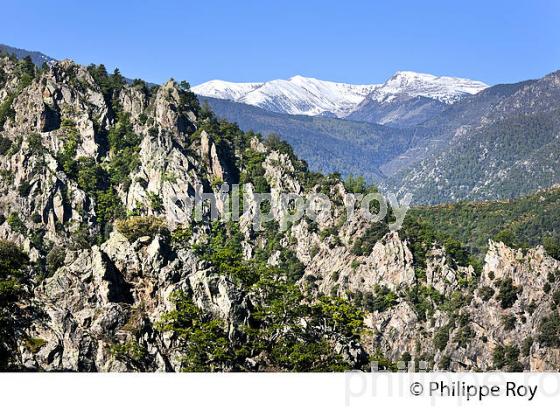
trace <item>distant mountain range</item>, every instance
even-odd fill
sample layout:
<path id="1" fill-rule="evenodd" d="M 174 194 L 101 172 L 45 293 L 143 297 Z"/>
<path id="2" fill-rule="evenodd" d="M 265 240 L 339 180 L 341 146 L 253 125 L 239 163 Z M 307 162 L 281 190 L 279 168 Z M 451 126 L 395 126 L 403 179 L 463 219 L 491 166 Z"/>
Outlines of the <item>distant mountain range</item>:
<path id="1" fill-rule="evenodd" d="M 274 80 L 262 83 L 237 83 L 215 80 L 193 87 L 194 92 L 203 96 L 229 100 L 259 107 L 277 113 L 357 119 L 380 124 L 398 122 L 400 117 L 410 124 L 412 107 L 400 113 L 398 107 L 404 104 L 411 107 L 415 105 L 418 111 L 418 101 L 424 108 L 420 109 L 424 114 L 428 105 L 441 108 L 436 112 L 466 96 L 474 94 L 489 86 L 479 81 L 450 77 L 440 77 L 408 71 L 399 71 L 383 84 L 357 85 L 326 81 L 298 76 L 294 76 L 287 80 Z M 418 113 L 413 118 L 420 118 Z"/>
<path id="2" fill-rule="evenodd" d="M 44 63 L 47 63 L 51 61 L 55 61 L 56 60 L 40 52 L 36 51 L 31 51 L 13 47 L 4 44 L 0 44 L 0 53 L 13 54 L 19 59 L 29 56 L 35 65 L 40 66 Z"/>
<path id="3" fill-rule="evenodd" d="M 217 98 L 248 104 L 279 113 L 298 115 L 321 115 L 343 117 L 347 115 L 372 92 L 380 85 L 358 85 L 339 83 L 298 76 L 294 76 L 287 80 L 274 80 L 262 83 L 235 83 L 215 80 L 193 87 L 193 91 L 200 95 Z"/>
<path id="4" fill-rule="evenodd" d="M 375 87 L 345 118 L 327 118 L 290 115 L 231 101 L 200 97 L 206 100 L 218 115 L 237 123 L 244 129 L 250 129 L 266 134 L 274 132 L 293 145 L 297 153 L 309 162 L 312 168 L 325 172 L 338 171 L 345 175 L 357 173 L 377 183 L 385 190 L 412 193 L 416 203 L 452 202 L 465 199 L 509 199 L 560 183 L 560 72 L 550 74 L 541 79 L 488 87 L 467 80 L 461 81 L 416 74 L 409 72 L 396 74 L 381 87 Z M 439 87 L 424 80 L 439 78 Z M 259 89 L 256 84 L 253 92 Z"/>
<path id="5" fill-rule="evenodd" d="M 364 176 L 387 191 L 412 193 L 416 203 L 437 203 L 464 200 L 508 199 L 560 184 L 560 70 L 539 79 L 489 87 L 478 81 L 401 71 L 382 84 L 354 85 L 318 80 L 299 76 L 262 83 L 230 83 L 216 80 L 193 87 L 193 91 L 221 117 L 239 124 L 242 129 L 266 134 L 275 133 L 292 145 L 299 156 L 307 161 L 313 170 Z M 29 55 L 37 65 L 53 59 L 39 52 L 32 52 L 1 45 L 0 50 L 21 57 Z"/>
<path id="6" fill-rule="evenodd" d="M 560 183 L 560 70 L 537 80 L 491 87 L 454 105 L 445 111 L 414 129 L 416 139 L 404 153 L 381 166 L 382 172 L 390 177 L 383 183 L 387 189 L 413 193 L 418 200 L 429 203 L 450 202 L 466 199 L 480 200 L 491 199 L 509 199 Z"/>

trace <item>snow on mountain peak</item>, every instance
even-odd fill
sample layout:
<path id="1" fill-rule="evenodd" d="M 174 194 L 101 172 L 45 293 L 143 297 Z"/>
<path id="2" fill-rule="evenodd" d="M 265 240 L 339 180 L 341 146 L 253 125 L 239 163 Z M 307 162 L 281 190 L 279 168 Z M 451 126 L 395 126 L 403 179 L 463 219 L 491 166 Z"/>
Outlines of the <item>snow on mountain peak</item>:
<path id="1" fill-rule="evenodd" d="M 287 80 L 279 79 L 261 83 L 234 83 L 215 80 L 193 87 L 193 91 L 200 95 L 230 100 L 260 107 L 275 112 L 303 115 L 316 115 L 331 113 L 340 117 L 346 115 L 370 93 L 379 85 L 356 85 L 326 81 L 295 75 Z"/>
<path id="2" fill-rule="evenodd" d="M 403 94 L 413 97 L 421 96 L 438 100 L 447 104 L 453 103 L 466 95 L 475 94 L 488 87 L 485 83 L 478 81 L 468 79 L 444 76 L 438 76 L 410 71 L 397 71 L 393 76 L 371 94 L 370 98 L 380 102 L 388 102 Z"/>
<path id="3" fill-rule="evenodd" d="M 221 99 L 236 100 L 242 97 L 248 93 L 261 86 L 264 83 L 238 83 L 219 80 L 212 80 L 191 88 L 197 94 Z"/>
<path id="4" fill-rule="evenodd" d="M 329 113 L 339 117 L 345 117 L 367 98 L 381 102 L 389 102 L 401 95 L 429 97 L 450 104 L 468 94 L 473 94 L 487 87 L 484 83 L 467 79 L 437 76 L 409 71 L 399 71 L 383 84 L 357 85 L 327 81 L 296 75 L 286 80 L 279 79 L 261 83 L 237 83 L 218 80 L 213 80 L 193 87 L 193 91 L 200 95 L 240 102 L 276 112 L 301 115 L 324 115 Z"/>

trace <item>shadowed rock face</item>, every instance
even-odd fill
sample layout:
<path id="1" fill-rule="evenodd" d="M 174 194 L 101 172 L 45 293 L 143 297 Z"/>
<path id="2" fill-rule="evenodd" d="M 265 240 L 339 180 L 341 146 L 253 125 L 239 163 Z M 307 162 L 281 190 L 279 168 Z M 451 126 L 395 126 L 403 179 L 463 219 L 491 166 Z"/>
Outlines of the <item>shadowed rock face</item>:
<path id="1" fill-rule="evenodd" d="M 264 290 L 236 279 L 218 263 L 204 255 L 217 238 L 208 208 L 204 207 L 202 221 L 194 221 L 191 205 L 196 193 L 218 191 L 220 182 L 247 182 L 246 212 L 238 223 L 239 260 L 248 265 L 269 248 L 268 266 L 287 270 L 276 278 L 282 282 L 289 273 L 284 260 L 289 252 L 291 264 L 302 268 L 293 282 L 304 296 L 302 304 L 312 305 L 325 296 L 347 300 L 359 307 L 365 319 L 361 333 L 354 338 L 320 323 L 315 330 L 343 358 L 347 368 L 360 368 L 378 353 L 395 362 L 406 352 L 436 369 L 485 370 L 495 367 L 493 352 L 497 346 L 523 346 L 530 335 L 535 341 L 515 359 L 527 370 L 551 370 L 560 367 L 558 349 L 538 340 L 541 322 L 557 310 L 553 300 L 558 288 L 560 264 L 538 247 L 524 252 L 491 242 L 481 273 L 468 266 L 458 266 L 439 243 L 425 243 L 425 265 L 420 265 L 416 245 L 402 232 L 383 233 L 365 253 L 357 254 L 353 247 L 371 225 L 360 211 L 345 217 L 345 185 L 336 177 L 313 180 L 300 161 L 284 150 L 267 145 L 254 136 L 233 132 L 224 122 L 214 126 L 173 80 L 150 92 L 138 84 L 109 88 L 85 68 L 68 61 L 54 63 L 21 89 L 16 63 L 5 58 L 0 63 L 7 80 L 0 90 L 0 100 L 13 95 L 13 113 L 7 119 L 0 134 L 13 145 L 0 159 L 0 214 L 5 215 L 0 226 L 0 239 L 20 244 L 35 264 L 20 306 L 26 318 L 13 330 L 11 368 L 20 370 L 75 371 L 181 371 L 186 349 L 180 336 L 157 326 L 164 314 L 176 308 L 171 296 L 180 290 L 205 314 L 218 320 L 229 344 L 244 345 L 247 326 L 254 326 L 256 309 Z M 277 228 L 288 208 L 273 199 L 270 212 L 276 226 L 261 232 L 251 223 L 258 204 L 253 195 L 257 179 L 277 199 L 283 193 L 324 193 L 334 205 L 311 222 L 306 217 L 289 225 L 284 232 Z M 249 352 L 245 361 L 209 370 L 293 370 L 271 364 L 270 351 Z M 113 222 L 128 218 L 141 217 L 159 221 L 166 228 L 133 237 Z M 131 357 L 115 354 L 115 347 L 133 342 L 142 354 Z M 52 263 L 53 248 L 63 255 L 59 263 Z M 135 142 L 119 152 L 119 145 L 130 138 Z M 483 288 L 494 293 L 487 299 L 481 296 Z M 179 235 L 185 229 L 192 231 L 184 241 Z M 218 201 L 217 209 L 226 210 L 226 201 Z M 117 202 L 121 213 L 108 213 Z M 505 317 L 514 316 L 514 323 L 505 324 Z M 104 175 L 93 188 L 89 182 Z M 502 293 L 511 299 L 504 307 Z"/>

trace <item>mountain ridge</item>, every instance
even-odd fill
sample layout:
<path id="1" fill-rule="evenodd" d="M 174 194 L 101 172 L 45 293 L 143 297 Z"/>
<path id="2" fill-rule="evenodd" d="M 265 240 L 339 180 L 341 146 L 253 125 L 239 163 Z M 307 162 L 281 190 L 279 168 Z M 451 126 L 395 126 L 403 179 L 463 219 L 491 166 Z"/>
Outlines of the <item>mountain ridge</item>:
<path id="1" fill-rule="evenodd" d="M 19 48 L 0 43 L 0 53 L 12 54 L 16 56 L 16 57 L 20 59 L 29 56 L 35 65 L 40 66 L 44 63 L 48 63 L 50 62 L 57 61 L 55 59 L 46 55 L 41 52 L 37 51 L 31 51 L 24 49 Z"/>
<path id="2" fill-rule="evenodd" d="M 194 86 L 192 89 L 196 94 L 208 97 L 220 98 L 256 106 L 275 112 L 300 115 L 331 115 L 341 118 L 351 115 L 366 101 L 371 100 L 381 104 L 390 103 L 401 96 L 428 98 L 449 105 L 468 95 L 476 93 L 487 87 L 483 82 L 454 77 L 437 76 L 409 71 L 398 71 L 384 83 L 360 85 L 328 81 L 297 75 L 285 80 L 274 80 L 258 83 L 237 83 L 218 80 L 214 80 Z"/>
<path id="3" fill-rule="evenodd" d="M 560 110 L 560 71 L 556 71 L 536 80 L 529 80 L 514 84 L 494 86 L 451 107 L 439 117 L 435 117 L 424 124 L 426 135 L 410 152 L 401 154 L 406 157 L 414 157 L 414 161 L 404 165 L 387 164 L 382 167 L 384 173 L 390 175 L 387 186 L 402 191 L 411 192 L 424 203 L 450 202 L 465 199 L 475 200 L 508 199 L 552 186 L 560 182 L 559 165 L 559 146 L 560 126 L 557 115 Z"/>

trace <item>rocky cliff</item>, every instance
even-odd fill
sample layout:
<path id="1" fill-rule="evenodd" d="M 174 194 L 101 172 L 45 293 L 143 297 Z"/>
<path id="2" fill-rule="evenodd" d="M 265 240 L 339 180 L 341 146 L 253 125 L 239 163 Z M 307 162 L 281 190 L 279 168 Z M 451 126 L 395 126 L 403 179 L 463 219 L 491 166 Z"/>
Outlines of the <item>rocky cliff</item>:
<path id="1" fill-rule="evenodd" d="M 118 72 L 108 75 L 102 66 L 82 67 L 70 61 L 56 62 L 41 70 L 6 57 L 0 60 L 0 250 L 4 262 L 0 270 L 2 368 L 39 371 L 295 371 L 368 369 L 372 360 L 392 369 L 399 360 L 424 362 L 429 369 L 473 370 L 504 369 L 552 370 L 560 368 L 560 287 L 560 263 L 540 248 L 520 251 L 492 241 L 482 267 L 437 236 L 424 235 L 421 226 L 407 219 L 399 232 L 385 226 L 396 219 L 394 208 L 383 222 L 370 222 L 361 209 L 348 215 L 348 186 L 339 177 L 311 173 L 285 143 L 241 131 L 200 106 L 186 83 L 169 82 L 153 88 L 139 80 L 127 85 Z M 309 204 L 314 217 L 293 218 L 292 206 L 284 201 L 283 193 L 316 196 Z M 232 217 L 233 185 L 240 184 L 244 212 L 237 221 Z M 203 193 L 214 193 L 214 204 L 195 202 Z M 258 193 L 270 193 L 270 203 L 260 203 Z M 269 216 L 257 221 L 259 210 Z"/>

